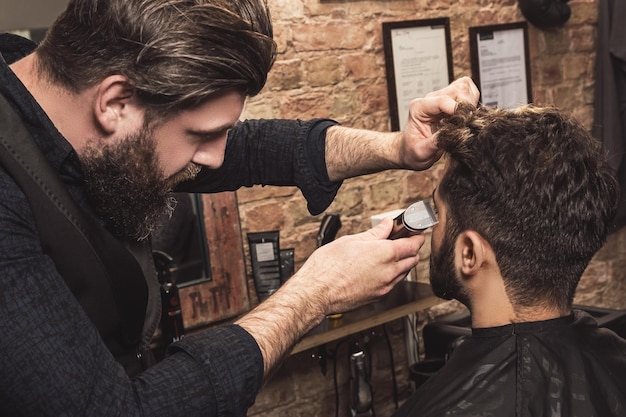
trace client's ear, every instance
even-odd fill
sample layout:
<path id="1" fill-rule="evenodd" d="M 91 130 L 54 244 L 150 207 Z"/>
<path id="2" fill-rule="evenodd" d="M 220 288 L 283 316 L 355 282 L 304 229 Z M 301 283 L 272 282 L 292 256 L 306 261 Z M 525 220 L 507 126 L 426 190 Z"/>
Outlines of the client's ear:
<path id="1" fill-rule="evenodd" d="M 479 233 L 472 230 L 468 230 L 460 234 L 457 239 L 455 249 L 456 264 L 463 276 L 472 276 L 486 266 L 486 262 L 492 258 L 493 252 L 490 245 Z"/>

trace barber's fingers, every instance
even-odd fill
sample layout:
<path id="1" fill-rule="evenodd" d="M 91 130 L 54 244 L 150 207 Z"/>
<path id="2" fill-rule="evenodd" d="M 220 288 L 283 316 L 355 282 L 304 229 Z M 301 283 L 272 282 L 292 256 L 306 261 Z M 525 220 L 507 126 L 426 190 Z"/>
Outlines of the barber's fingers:
<path id="1" fill-rule="evenodd" d="M 390 243 L 395 241 L 396 243 L 392 245 L 396 262 L 397 261 L 409 257 L 417 256 L 419 250 L 425 241 L 423 234 L 417 234 L 406 238 L 391 240 Z M 389 218 L 383 218 L 376 226 L 364 232 L 354 235 L 354 237 L 363 240 L 387 240 L 393 228 L 393 219 Z"/>
<path id="2" fill-rule="evenodd" d="M 393 240 L 392 242 L 394 246 L 393 250 L 395 255 L 394 263 L 395 275 L 402 278 L 414 267 L 418 264 L 420 257 L 419 251 L 423 244 L 424 244 L 425 238 L 423 234 L 415 235 L 404 238 Z"/>
<path id="3" fill-rule="evenodd" d="M 426 97 L 442 96 L 447 97 L 456 102 L 466 102 L 475 105 L 477 104 L 480 96 L 480 93 L 476 85 L 470 77 L 464 76 L 454 81 L 442 89 L 427 94 Z M 445 100 L 445 104 L 442 106 L 449 108 L 450 100 Z"/>
<path id="4" fill-rule="evenodd" d="M 386 239 L 389 235 L 393 227 L 393 220 L 390 218 L 383 218 L 377 225 L 370 229 L 360 234 L 363 239 L 373 238 L 374 239 Z"/>
<path id="5" fill-rule="evenodd" d="M 396 261 L 402 260 L 406 258 L 414 258 L 418 257 L 418 253 L 420 249 L 423 245 L 425 241 L 425 236 L 422 234 L 418 234 L 407 237 L 393 240 L 394 244 L 394 251 L 396 255 Z"/>
<path id="6" fill-rule="evenodd" d="M 470 77 L 465 76 L 460 78 L 450 85 L 450 86 L 454 85 L 456 92 L 454 97 L 457 102 L 466 102 L 477 106 L 480 95 L 480 91 L 476 85 Z"/>
<path id="7" fill-rule="evenodd" d="M 478 88 L 469 77 L 464 77 L 455 81 L 443 89 L 432 92 L 421 98 L 414 99 L 410 104 L 410 117 L 417 121 L 427 122 L 433 120 L 437 120 L 444 115 L 453 115 L 459 102 L 466 102 L 475 106 L 478 102 L 480 95 Z"/>

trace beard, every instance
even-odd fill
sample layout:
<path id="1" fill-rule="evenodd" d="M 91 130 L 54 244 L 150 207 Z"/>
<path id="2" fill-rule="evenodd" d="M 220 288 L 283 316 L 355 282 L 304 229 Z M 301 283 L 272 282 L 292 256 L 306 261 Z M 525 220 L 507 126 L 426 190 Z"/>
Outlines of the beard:
<path id="1" fill-rule="evenodd" d="M 144 127 L 138 133 L 128 136 L 118 143 L 101 145 L 93 141 L 87 145 L 80 157 L 87 192 L 95 206 L 97 214 L 104 219 L 105 227 L 118 238 L 142 240 L 148 237 L 151 232 L 172 215 L 176 202 L 171 192 L 178 183 L 194 178 L 201 169 L 198 165 L 190 163 L 182 170 L 170 177 L 166 177 L 160 168 L 151 129 Z"/>
<path id="2" fill-rule="evenodd" d="M 433 292 L 437 297 L 448 300 L 455 299 L 466 305 L 469 300 L 457 274 L 454 267 L 454 240 L 446 230 L 439 249 L 436 251 L 433 250 L 430 257 L 430 281 Z"/>

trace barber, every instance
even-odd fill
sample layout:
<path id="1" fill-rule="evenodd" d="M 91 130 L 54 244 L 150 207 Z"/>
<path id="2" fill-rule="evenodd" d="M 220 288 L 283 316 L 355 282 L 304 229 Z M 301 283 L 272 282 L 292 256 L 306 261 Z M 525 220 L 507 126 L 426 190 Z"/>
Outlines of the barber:
<path id="1" fill-rule="evenodd" d="M 255 0 L 199 2 L 148 0 L 73 0 L 48 32 L 40 47 L 18 36 L 0 35 L 0 92 L 52 169 L 88 221 L 102 226 L 94 241 L 112 241 L 116 251 L 128 252 L 140 267 L 140 291 L 119 293 L 123 299 L 137 297 L 141 313 L 113 318 L 123 301 L 116 297 L 111 307 L 99 308 L 99 297 L 86 304 L 67 283 L 71 268 L 61 275 L 59 266 L 69 261 L 52 257 L 34 216 L 38 210 L 28 202 L 32 189 L 23 189 L 5 169 L 0 174 L 0 394 L 0 415 L 31 416 L 141 416 L 244 416 L 263 383 L 299 339 L 329 313 L 349 310 L 385 295 L 417 264 L 423 236 L 387 241 L 392 225 L 388 220 L 369 231 L 339 239 L 317 250 L 280 290 L 236 322 L 194 335 L 171 345 L 165 360 L 139 371 L 136 363 L 145 352 L 158 321 L 158 284 L 145 260 L 151 232 L 171 206 L 171 191 L 219 192 L 257 184 L 299 186 L 313 214 L 321 213 L 330 204 L 345 178 L 391 169 L 427 169 L 440 157 L 433 128 L 442 115 L 453 113 L 458 101 L 478 102 L 478 90 L 467 77 L 412 103 L 405 132 L 385 133 L 345 128 L 330 120 L 291 121 L 275 120 L 238 122 L 246 98 L 259 93 L 276 56 L 267 6 Z M 138 345 L 128 350 L 113 335 L 128 322 L 140 322 Z M 85 274 L 85 285 L 108 285 Z M 66 244 L 63 234 L 55 237 L 58 248 Z M 9 126 L 2 125 L 0 135 L 10 136 Z"/>

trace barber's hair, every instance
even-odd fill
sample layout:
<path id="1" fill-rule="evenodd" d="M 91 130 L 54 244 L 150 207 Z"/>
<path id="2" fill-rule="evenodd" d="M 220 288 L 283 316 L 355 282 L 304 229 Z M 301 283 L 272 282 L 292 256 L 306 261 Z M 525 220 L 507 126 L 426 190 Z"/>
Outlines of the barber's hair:
<path id="1" fill-rule="evenodd" d="M 276 45 L 272 38 L 272 24 L 265 0 L 71 0 L 67 8 L 51 27 L 38 50 L 39 62 L 46 76 L 74 92 L 80 92 L 110 75 L 119 74 L 127 76 L 146 105 L 154 110 L 168 111 L 192 107 L 215 94 L 233 90 L 247 96 L 256 95 L 263 87 L 276 55 Z"/>
<path id="2" fill-rule="evenodd" d="M 454 115 L 444 120 L 438 134 L 438 146 L 446 152 L 447 166 L 439 187 L 439 193 L 446 206 L 447 232 L 454 237 L 464 230 L 474 230 L 483 236 L 493 249 L 509 295 L 517 306 L 528 307 L 543 303 L 563 309 L 571 308 L 577 283 L 592 257 L 605 241 L 616 211 L 618 196 L 618 185 L 599 142 L 590 136 L 584 127 L 570 116 L 552 108 L 541 108 L 528 105 L 513 110 L 478 108 L 461 104 Z"/>

